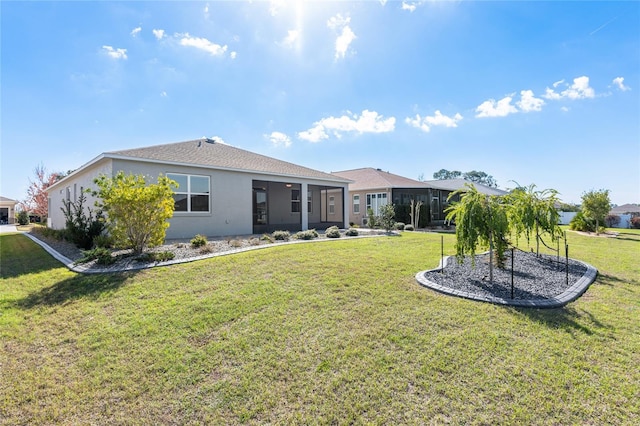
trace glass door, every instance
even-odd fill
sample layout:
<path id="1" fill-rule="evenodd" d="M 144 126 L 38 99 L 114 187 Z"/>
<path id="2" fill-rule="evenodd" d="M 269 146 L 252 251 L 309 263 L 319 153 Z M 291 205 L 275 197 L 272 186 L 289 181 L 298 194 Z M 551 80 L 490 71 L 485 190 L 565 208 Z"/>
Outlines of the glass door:
<path id="1" fill-rule="evenodd" d="M 267 193 L 266 189 L 261 189 L 253 188 L 253 222 L 254 228 L 259 227 L 266 226 L 268 223 L 268 212 Z"/>

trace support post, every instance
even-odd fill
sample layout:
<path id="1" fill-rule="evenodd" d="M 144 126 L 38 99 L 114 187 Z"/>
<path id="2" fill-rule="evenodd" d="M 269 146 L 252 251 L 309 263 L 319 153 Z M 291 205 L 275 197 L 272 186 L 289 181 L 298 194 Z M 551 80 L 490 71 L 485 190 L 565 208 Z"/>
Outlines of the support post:
<path id="1" fill-rule="evenodd" d="M 513 246 L 511 249 L 511 299 L 514 299 L 514 254 L 515 252 Z"/>
<path id="2" fill-rule="evenodd" d="M 568 258 L 569 252 L 569 248 L 568 244 L 565 243 L 565 248 L 566 260 L 565 264 L 566 276 L 566 285 L 568 288 L 569 280 L 569 261 L 568 263 L 569 256 Z"/>
<path id="3" fill-rule="evenodd" d="M 444 251 L 443 246 L 444 242 L 444 237 L 445 236 L 441 235 L 441 268 L 440 272 L 442 275 L 444 268 Z"/>

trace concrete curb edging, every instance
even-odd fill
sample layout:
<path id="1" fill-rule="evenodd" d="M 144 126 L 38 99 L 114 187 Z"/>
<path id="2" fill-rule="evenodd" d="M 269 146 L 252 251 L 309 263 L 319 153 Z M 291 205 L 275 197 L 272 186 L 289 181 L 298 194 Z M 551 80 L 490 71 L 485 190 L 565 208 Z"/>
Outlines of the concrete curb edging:
<path id="1" fill-rule="evenodd" d="M 561 294 L 549 299 L 514 300 L 488 296 L 482 296 L 474 293 L 452 289 L 448 287 L 438 284 L 426 279 L 425 274 L 429 272 L 434 272 L 443 269 L 447 264 L 450 258 L 453 259 L 453 256 L 447 256 L 441 260 L 437 268 L 432 269 L 419 272 L 416 275 L 416 279 L 419 284 L 423 286 L 448 295 L 479 301 L 508 306 L 536 308 L 555 308 L 564 306 L 580 297 L 596 279 L 598 271 L 591 265 L 575 259 L 570 259 L 583 265 L 587 268 L 583 276 Z"/>
<path id="2" fill-rule="evenodd" d="M 249 251 L 258 250 L 294 244 L 314 243 L 336 241 L 343 241 L 352 239 L 367 238 L 374 238 L 382 236 L 393 236 L 399 234 L 387 234 L 363 235 L 335 238 L 289 241 L 272 244 L 268 244 L 246 247 L 220 252 L 180 259 L 151 263 L 144 263 L 137 265 L 128 265 L 123 267 L 117 265 L 95 269 L 81 264 L 77 264 L 73 261 L 60 253 L 44 242 L 33 236 L 27 232 L 22 233 L 40 246 L 57 260 L 70 270 L 77 273 L 86 274 L 105 274 L 127 272 L 138 271 L 157 267 L 168 266 L 184 263 L 188 263 L 200 260 L 236 254 Z"/>

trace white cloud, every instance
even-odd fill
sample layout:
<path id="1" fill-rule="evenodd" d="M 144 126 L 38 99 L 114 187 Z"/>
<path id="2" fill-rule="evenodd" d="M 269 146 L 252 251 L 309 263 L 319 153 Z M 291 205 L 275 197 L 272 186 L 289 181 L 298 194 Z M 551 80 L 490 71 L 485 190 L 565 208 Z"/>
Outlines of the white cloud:
<path id="1" fill-rule="evenodd" d="M 311 142 L 317 142 L 329 138 L 329 134 L 333 134 L 336 138 L 341 138 L 343 133 L 354 132 L 359 134 L 368 133 L 384 133 L 394 131 L 396 118 L 392 117 L 385 119 L 375 111 L 363 110 L 360 116 L 347 111 L 347 114 L 340 117 L 326 117 L 315 123 L 309 130 L 297 133 L 299 138 Z"/>
<path id="2" fill-rule="evenodd" d="M 516 103 L 518 107 L 522 112 L 541 111 L 542 107 L 545 101 L 539 98 L 535 98 L 532 90 L 523 90 L 520 92 L 521 96 L 521 100 Z"/>
<path id="3" fill-rule="evenodd" d="M 425 132 L 430 132 L 432 126 L 441 126 L 455 128 L 458 122 L 463 119 L 462 114 L 457 113 L 452 117 L 444 115 L 438 110 L 436 110 L 433 116 L 428 116 L 422 117 L 418 114 L 416 114 L 415 118 L 406 118 L 405 122 L 412 126 L 420 129 Z"/>
<path id="4" fill-rule="evenodd" d="M 166 97 L 168 96 L 166 91 L 162 91 L 160 94 L 161 97 Z"/>
<path id="5" fill-rule="evenodd" d="M 287 36 L 285 37 L 281 43 L 284 46 L 289 48 L 294 47 L 294 46 L 299 39 L 300 35 L 300 31 L 298 30 L 288 30 Z"/>
<path id="6" fill-rule="evenodd" d="M 564 112 L 568 112 L 570 109 L 568 107 L 564 106 L 563 105 L 560 109 Z"/>
<path id="7" fill-rule="evenodd" d="M 488 100 L 479 105 L 476 109 L 476 117 L 480 118 L 485 117 L 503 117 L 513 113 L 518 112 L 515 106 L 511 105 L 512 96 L 507 96 L 502 99 L 498 101 L 491 99 Z"/>
<path id="8" fill-rule="evenodd" d="M 230 51 L 230 58 L 232 59 L 236 59 L 237 55 L 237 52 L 236 51 L 232 51 L 231 53 Z"/>
<path id="9" fill-rule="evenodd" d="M 408 3 L 404 1 L 402 3 L 402 10 L 407 10 L 412 13 L 413 12 L 416 10 L 416 4 L 411 2 L 409 3 Z"/>
<path id="10" fill-rule="evenodd" d="M 630 90 L 630 87 L 624 85 L 624 77 L 617 77 L 612 80 L 613 84 L 617 86 L 619 90 L 624 91 Z"/>
<path id="11" fill-rule="evenodd" d="M 127 49 L 118 48 L 114 49 L 112 46 L 104 45 L 102 48 L 108 56 L 114 59 L 127 59 Z"/>
<path id="12" fill-rule="evenodd" d="M 209 3 L 206 3 L 206 4 L 203 10 L 205 19 L 207 19 L 208 20 L 210 16 L 209 9 Z"/>
<path id="13" fill-rule="evenodd" d="M 574 79 L 572 84 L 569 86 L 562 80 L 553 84 L 554 88 L 562 84 L 569 87 L 559 93 L 547 87 L 545 93 L 544 98 L 552 100 L 559 100 L 564 98 L 573 99 L 573 100 L 577 99 L 594 98 L 595 94 L 594 89 L 589 86 L 589 77 L 585 76 L 581 76 Z"/>
<path id="14" fill-rule="evenodd" d="M 281 132 L 274 131 L 269 135 L 265 135 L 270 141 L 273 145 L 277 147 L 281 146 L 286 148 L 290 147 L 292 143 L 290 137 L 285 134 Z"/>
<path id="15" fill-rule="evenodd" d="M 380 4 L 383 6 L 385 6 L 387 2 L 387 0 L 379 0 Z"/>
<path id="16" fill-rule="evenodd" d="M 162 29 L 153 29 L 152 31 L 157 40 L 161 40 L 165 35 L 165 31 Z"/>
<path id="17" fill-rule="evenodd" d="M 135 27 L 130 33 L 130 34 L 132 37 L 136 37 L 142 30 L 142 28 L 140 27 Z"/>
<path id="18" fill-rule="evenodd" d="M 214 56 L 220 56 L 224 55 L 227 50 L 227 45 L 222 46 L 212 42 L 205 38 L 193 37 L 186 33 L 178 36 L 182 38 L 180 38 L 180 44 L 183 46 L 187 46 L 196 48 L 204 51 Z"/>
<path id="19" fill-rule="evenodd" d="M 357 38 L 355 34 L 349 26 L 350 21 L 350 17 L 344 17 L 340 14 L 338 14 L 330 18 L 327 22 L 327 26 L 331 29 L 339 33 L 336 39 L 335 46 L 335 59 L 344 58 L 348 50 L 351 43 Z"/>

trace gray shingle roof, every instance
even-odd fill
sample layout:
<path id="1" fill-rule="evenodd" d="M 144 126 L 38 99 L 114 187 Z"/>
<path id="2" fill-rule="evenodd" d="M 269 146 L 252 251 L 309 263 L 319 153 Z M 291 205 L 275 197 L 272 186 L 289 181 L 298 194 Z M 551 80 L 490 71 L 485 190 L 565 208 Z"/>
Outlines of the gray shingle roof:
<path id="1" fill-rule="evenodd" d="M 346 182 L 345 179 L 323 172 L 251 152 L 209 139 L 203 139 L 109 152 L 104 155 L 108 157 L 126 157 L 134 159 L 141 159 L 161 162 L 185 164 L 209 168 L 224 169 L 272 174 L 296 177 L 302 177 L 341 182 Z"/>
<path id="2" fill-rule="evenodd" d="M 348 185 L 350 191 L 357 191 L 374 189 L 395 188 L 425 188 L 429 187 L 422 182 L 373 168 L 362 168 L 358 169 L 335 172 L 331 173 L 342 178 L 348 179 L 354 181 Z"/>
<path id="3" fill-rule="evenodd" d="M 18 201 L 11 199 L 6 197 L 0 196 L 0 202 L 11 203 L 18 203 Z"/>

